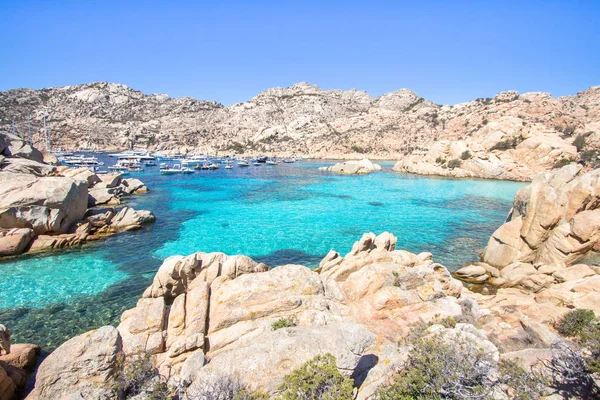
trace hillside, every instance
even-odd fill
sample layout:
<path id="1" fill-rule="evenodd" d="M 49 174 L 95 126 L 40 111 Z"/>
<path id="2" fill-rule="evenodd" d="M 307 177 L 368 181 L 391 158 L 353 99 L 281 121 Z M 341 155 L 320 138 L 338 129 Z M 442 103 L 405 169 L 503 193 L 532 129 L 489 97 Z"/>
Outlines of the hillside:
<path id="1" fill-rule="evenodd" d="M 550 154 L 542 169 L 562 158 L 575 158 L 577 151 L 570 145 L 579 132 L 594 135 L 588 142 L 595 142 L 600 128 L 600 87 L 594 87 L 572 96 L 553 98 L 549 93 L 530 93 L 504 92 L 494 97 L 451 106 L 434 104 L 405 89 L 374 98 L 364 91 L 323 90 L 314 85 L 300 83 L 287 88 L 269 89 L 246 102 L 226 107 L 218 103 L 187 98 L 171 98 L 166 95 L 146 95 L 123 85 L 103 82 L 38 90 L 18 89 L 0 92 L 0 131 L 11 131 L 13 119 L 18 135 L 27 135 L 27 117 L 31 112 L 31 124 L 36 143 L 42 140 L 42 116 L 47 114 L 54 147 L 104 150 L 130 147 L 191 152 L 266 154 L 329 158 L 357 158 L 359 153 L 374 158 L 401 159 L 411 154 L 421 159 L 433 144 L 445 140 L 465 140 L 471 143 L 473 153 L 510 150 L 514 147 L 491 149 L 499 142 L 516 136 L 515 147 L 528 137 L 536 137 L 561 151 Z M 443 143 L 437 152 L 450 152 Z M 410 172 L 427 173 L 414 167 Z"/>

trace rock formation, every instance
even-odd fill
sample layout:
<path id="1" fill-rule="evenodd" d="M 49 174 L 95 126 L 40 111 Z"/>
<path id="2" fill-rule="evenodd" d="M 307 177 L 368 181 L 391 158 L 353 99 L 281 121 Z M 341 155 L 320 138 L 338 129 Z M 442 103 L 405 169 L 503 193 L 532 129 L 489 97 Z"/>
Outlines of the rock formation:
<path id="1" fill-rule="evenodd" d="M 87 208 L 100 205 L 118 205 L 122 197 L 132 194 L 145 193 L 147 189 L 142 182 L 136 179 L 124 179 L 119 175 L 97 175 L 85 168 L 74 169 L 45 163 L 50 157 L 30 146 L 18 137 L 0 134 L 0 151 L 3 157 L 0 167 L 0 256 L 18 255 L 26 251 L 37 251 L 74 245 L 109 234 L 140 228 L 143 224 L 154 220 L 154 216 L 146 211 L 136 211 L 128 207 L 117 210 L 112 208 L 96 209 Z"/>
<path id="2" fill-rule="evenodd" d="M 301 265 L 286 265 L 271 269 L 244 256 L 230 256 L 220 253 L 196 253 L 186 257 L 177 256 L 166 259 L 135 308 L 125 311 L 117 328 L 105 327 L 71 339 L 60 347 L 40 365 L 34 391 L 27 399 L 55 399 L 76 396 L 93 399 L 116 398 L 116 392 L 111 392 L 120 369 L 139 353 L 149 355 L 162 374 L 191 395 L 214 375 L 235 375 L 251 390 L 275 393 L 284 376 L 318 354 L 329 353 L 335 356 L 339 371 L 359 386 L 357 399 L 369 399 L 405 361 L 407 349 L 395 344 L 419 324 L 430 324 L 427 332 L 440 334 L 452 341 L 468 338 L 478 343 L 482 350 L 499 360 L 500 352 L 507 352 L 506 357 L 516 357 L 531 346 L 546 349 L 556 337 L 549 321 L 567 311 L 565 306 L 539 296 L 534 298 L 514 289 L 500 289 L 496 295 L 484 295 L 470 292 L 441 265 L 432 261 L 430 253 L 415 254 L 395 249 L 396 239 L 392 234 L 365 234 L 345 257 L 331 250 L 315 272 Z M 437 325 L 446 320 L 456 321 L 453 326 Z M 582 283 L 572 286 L 583 290 Z M 125 364 L 116 361 L 124 357 Z"/>
<path id="3" fill-rule="evenodd" d="M 538 175 L 529 186 L 522 189 L 516 194 L 513 205 L 506 222 L 494 232 L 482 256 L 482 262 L 458 270 L 455 276 L 468 281 L 503 287 L 517 287 L 538 292 L 564 282 L 581 279 L 595 275 L 596 271 L 585 265 L 574 265 L 589 252 L 597 248 L 600 237 L 600 170 L 585 172 L 580 165 L 573 164 L 558 170 Z"/>
<path id="4" fill-rule="evenodd" d="M 18 133 L 27 133 L 27 116 L 32 115 L 36 143 L 43 142 L 41 127 L 42 116 L 47 114 L 53 143 L 64 148 L 110 149 L 135 147 L 169 151 L 251 155 L 264 154 L 281 156 L 298 155 L 311 158 L 352 159 L 360 158 L 401 160 L 396 169 L 405 172 L 454 176 L 473 176 L 499 179 L 530 180 L 539 172 L 580 157 L 586 149 L 574 147 L 574 139 L 581 134 L 592 149 L 600 149 L 600 87 L 593 87 L 576 95 L 556 98 L 546 93 L 503 92 L 492 98 L 480 99 L 452 106 L 434 104 L 405 89 L 374 98 L 362 91 L 323 90 L 314 85 L 300 83 L 287 88 L 271 88 L 248 101 L 226 107 L 217 103 L 185 98 L 174 99 L 164 95 L 147 95 L 119 84 L 98 82 L 82 85 L 37 90 L 19 89 L 0 92 L 0 130 L 9 131 L 14 118 Z"/>
<path id="5" fill-rule="evenodd" d="M 327 172 L 331 172 L 344 175 L 363 175 L 368 174 L 372 172 L 381 171 L 381 166 L 373 163 L 369 159 L 365 159 L 358 161 L 347 161 L 342 163 L 338 163 L 332 166 L 326 167 L 320 167 L 319 170 Z"/>
<path id="6" fill-rule="evenodd" d="M 12 400 L 18 396 L 21 396 L 26 384 L 28 372 L 32 371 L 35 365 L 41 350 L 39 346 L 28 344 L 15 344 L 11 346 L 10 337 L 10 332 L 4 325 L 0 325 L 0 400 Z"/>

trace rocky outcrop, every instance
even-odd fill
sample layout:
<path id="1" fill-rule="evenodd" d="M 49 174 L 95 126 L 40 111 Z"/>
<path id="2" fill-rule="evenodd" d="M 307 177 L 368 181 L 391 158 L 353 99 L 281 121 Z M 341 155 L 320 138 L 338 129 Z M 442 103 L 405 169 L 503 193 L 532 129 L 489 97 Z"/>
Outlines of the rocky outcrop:
<path id="1" fill-rule="evenodd" d="M 119 209 L 92 210 L 88 211 L 88 207 L 107 204 L 118 205 L 125 196 L 148 192 L 146 186 L 137 179 L 124 179 L 121 175 L 115 174 L 100 176 L 85 168 L 74 169 L 61 166 L 57 167 L 43 162 L 48 157 L 11 135 L 0 135 L 4 157 L 0 170 L 0 257 L 20 255 L 24 252 L 39 251 L 76 245 L 111 234 L 140 228 L 143 224 L 154 221 L 154 215 L 147 211 L 136 211 L 129 207 Z M 16 158 L 28 156 L 32 158 Z"/>
<path id="2" fill-rule="evenodd" d="M 329 172 L 345 175 L 363 175 L 368 174 L 372 172 L 381 171 L 381 166 L 373 163 L 369 159 L 364 159 L 359 161 L 347 161 L 342 163 L 338 163 L 332 166 L 326 167 L 320 167 L 319 170 Z"/>
<path id="3" fill-rule="evenodd" d="M 18 89 L 0 93 L 0 130 L 11 131 L 11 120 L 15 119 L 17 132 L 27 132 L 27 119 L 31 112 L 35 143 L 42 143 L 42 117 L 50 108 L 54 117 L 47 121 L 51 129 L 53 143 L 60 147 L 101 149 L 139 147 L 155 150 L 228 154 L 234 152 L 249 155 L 262 154 L 285 156 L 297 154 L 308 158 L 352 159 L 363 157 L 373 159 L 388 159 L 419 158 L 437 142 L 444 141 L 454 142 L 465 141 L 473 156 L 473 162 L 464 162 L 460 169 L 440 169 L 439 173 L 446 175 L 451 171 L 456 174 L 524 179 L 529 171 L 537 172 L 573 155 L 572 139 L 579 133 L 587 134 L 591 145 L 600 141 L 598 118 L 600 103 L 600 87 L 594 87 L 572 96 L 554 98 L 548 93 L 531 93 L 503 92 L 493 98 L 476 100 L 454 106 L 433 104 L 406 88 L 374 98 L 365 92 L 357 90 L 323 90 L 314 85 L 299 83 L 287 88 L 268 89 L 248 101 L 226 107 L 217 103 L 185 98 L 171 98 L 166 95 L 147 95 L 122 85 L 102 81 L 83 85 L 36 90 Z M 520 139 L 522 134 L 524 141 L 513 148 L 490 150 L 496 144 L 514 138 Z M 428 172 L 427 167 L 435 165 L 435 157 L 413 170 Z"/>
<path id="4" fill-rule="evenodd" d="M 48 400 L 73 399 L 77 398 L 90 399 L 119 399 L 113 387 L 119 370 L 119 358 L 122 353 L 122 341 L 117 329 L 110 327 L 103 327 L 98 329 L 70 339 L 48 356 L 40 365 L 36 375 L 35 388 L 26 399 L 33 400 L 39 399 Z"/>
<path id="5" fill-rule="evenodd" d="M 21 397 L 27 381 L 28 373 L 33 370 L 40 352 L 40 347 L 35 345 L 27 344 L 13 344 L 11 347 L 10 336 L 10 332 L 4 325 L 0 325 L 0 400 L 13 400 L 18 397 Z"/>
<path id="6" fill-rule="evenodd" d="M 502 287 L 517 287 L 537 292 L 559 283 L 595 275 L 596 271 L 585 265 L 573 265 L 589 252 L 597 248 L 600 237 L 600 214 L 598 198 L 600 197 L 600 170 L 585 173 L 581 166 L 573 164 L 551 173 L 540 174 L 533 181 L 531 185 L 522 189 L 516 194 L 513 205 L 506 222 L 495 231 L 482 255 L 482 262 L 462 268 L 456 272 L 456 276 L 467 281 Z"/>
<path id="7" fill-rule="evenodd" d="M 84 358 L 71 341 L 62 346 L 41 365 L 33 397 L 67 395 L 66 385 L 50 383 L 53 371 L 67 371 L 65 382 L 73 383 L 71 391 L 90 394 L 93 388 L 108 397 L 112 374 L 124 365 L 111 361 L 122 348 L 126 359 L 141 352 L 151 355 L 153 362 L 165 376 L 188 387 L 188 394 L 192 395 L 198 386 L 215 374 L 236 375 L 251 389 L 273 393 L 286 375 L 318 354 L 329 352 L 336 357 L 338 368 L 343 375 L 362 381 L 368 380 L 369 371 L 376 365 L 378 356 L 388 357 L 389 348 L 409 332 L 410 327 L 451 317 L 464 320 L 477 317 L 477 309 L 469 301 L 461 298 L 464 288 L 444 267 L 432 261 L 429 253 L 415 254 L 395 249 L 396 237 L 386 233 L 379 235 L 365 234 L 345 257 L 333 251 L 324 259 L 319 270 L 315 271 L 300 265 L 286 265 L 271 269 L 244 256 L 230 256 L 220 253 L 198 253 L 185 257 L 177 256 L 166 259 L 136 307 L 123 313 L 117 331 L 123 347 L 116 346 L 111 334 L 110 345 L 89 343 Z M 87 360 L 95 360 L 100 352 L 106 363 L 98 372 L 107 383 L 102 383 L 90 369 L 86 361 L 78 374 L 73 367 Z M 79 346 L 96 333 L 92 332 L 72 340 Z M 480 340 L 483 334 L 474 328 L 456 327 L 466 332 L 474 329 Z M 370 391 L 377 386 L 372 378 L 369 385 Z M 66 365 L 55 365 L 62 356 Z M 381 378 L 383 363 L 377 373 Z"/>

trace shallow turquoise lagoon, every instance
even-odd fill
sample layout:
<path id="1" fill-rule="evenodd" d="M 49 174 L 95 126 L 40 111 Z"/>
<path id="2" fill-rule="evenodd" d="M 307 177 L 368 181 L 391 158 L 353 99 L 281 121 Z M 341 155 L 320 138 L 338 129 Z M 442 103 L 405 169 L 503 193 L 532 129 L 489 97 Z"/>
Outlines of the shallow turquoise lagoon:
<path id="1" fill-rule="evenodd" d="M 38 343 L 50 349 L 78 333 L 104 324 L 115 323 L 123 310 L 133 306 L 164 258 L 176 254 L 187 254 L 197 251 L 220 251 L 230 254 L 246 254 L 271 266 L 298 263 L 314 267 L 331 248 L 345 254 L 363 233 L 390 231 L 398 237 L 398 247 L 414 252 L 431 251 L 435 260 L 453 270 L 476 258 L 490 235 L 504 220 L 516 191 L 524 185 L 519 183 L 476 180 L 459 180 L 430 178 L 393 173 L 387 165 L 384 172 L 363 176 L 337 176 L 317 171 L 323 163 L 305 162 L 301 163 L 198 172 L 192 175 L 162 176 L 156 170 L 140 173 L 139 177 L 151 188 L 150 194 L 130 199 L 131 206 L 152 210 L 158 218 L 155 224 L 140 231 L 118 235 L 94 244 L 49 255 L 28 257 L 0 262 L 0 322 L 10 326 L 16 340 Z"/>

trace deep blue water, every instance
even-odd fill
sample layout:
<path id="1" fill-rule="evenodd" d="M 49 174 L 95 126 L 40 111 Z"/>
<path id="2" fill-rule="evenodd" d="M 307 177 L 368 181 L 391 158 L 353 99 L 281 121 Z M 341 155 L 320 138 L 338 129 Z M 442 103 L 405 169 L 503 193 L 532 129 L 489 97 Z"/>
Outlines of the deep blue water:
<path id="1" fill-rule="evenodd" d="M 122 311 L 133 306 L 165 257 L 176 254 L 187 254 L 197 251 L 220 251 L 230 254 L 246 254 L 271 266 L 295 262 L 314 267 L 331 248 L 345 254 L 363 233 L 390 231 L 398 237 L 398 247 L 414 252 L 431 251 L 435 260 L 453 269 L 476 259 L 493 231 L 504 221 L 515 193 L 523 184 L 508 182 L 428 178 L 391 172 L 389 163 L 384 171 L 366 176 L 337 176 L 317 171 L 322 162 L 301 163 L 195 172 L 191 175 L 160 176 L 157 169 L 131 175 L 142 179 L 151 190 L 148 194 L 129 198 L 128 205 L 153 211 L 157 217 L 156 223 L 140 231 L 125 233 L 79 248 L 0 262 L 0 321 L 13 330 L 15 342 L 31 342 L 52 348 L 78 333 L 106 324 L 116 323 Z"/>

